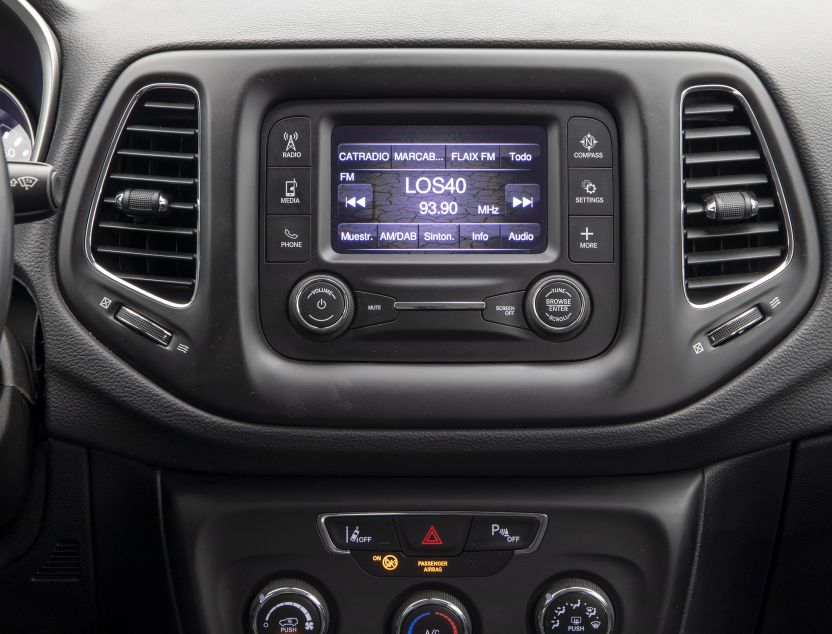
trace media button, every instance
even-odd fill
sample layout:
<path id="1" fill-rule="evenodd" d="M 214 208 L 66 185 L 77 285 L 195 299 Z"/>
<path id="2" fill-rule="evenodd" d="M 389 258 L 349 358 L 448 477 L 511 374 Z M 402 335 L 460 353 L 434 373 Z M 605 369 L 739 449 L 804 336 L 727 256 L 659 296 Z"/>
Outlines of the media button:
<path id="1" fill-rule="evenodd" d="M 448 144 L 445 151 L 447 168 L 470 169 L 496 169 L 500 168 L 500 145 L 471 144 L 473 145 L 459 144 Z"/>
<path id="2" fill-rule="evenodd" d="M 269 215 L 266 220 L 266 262 L 307 262 L 310 258 L 311 216 L 307 215 L 294 216 L 284 215 Z"/>
<path id="3" fill-rule="evenodd" d="M 527 250 L 533 249 L 540 245 L 542 241 L 542 233 L 540 225 L 535 223 L 509 223 L 501 225 L 501 232 L 502 248 L 516 250 L 520 249 Z"/>
<path id="4" fill-rule="evenodd" d="M 501 235 L 500 224 L 494 223 L 467 223 L 459 225 L 460 238 L 459 243 L 460 248 L 469 249 L 499 249 L 501 244 Z"/>
<path id="5" fill-rule="evenodd" d="M 310 192 L 310 168 L 300 167 L 298 168 L 269 168 L 267 175 L 267 213 L 274 214 L 309 214 L 311 209 Z"/>
<path id="6" fill-rule="evenodd" d="M 338 225 L 338 239 L 339 243 L 343 248 L 358 249 L 374 249 L 378 247 L 378 231 L 379 225 L 368 223 L 343 223 Z"/>
<path id="7" fill-rule="evenodd" d="M 541 152 L 539 144 L 517 144 L 513 145 L 500 145 L 501 167 L 509 169 L 530 169 L 534 168 Z"/>
<path id="8" fill-rule="evenodd" d="M 414 168 L 429 169 L 443 169 L 445 166 L 445 154 L 446 146 L 442 144 L 403 144 L 403 145 L 392 145 L 392 169 L 410 169 Z"/>
<path id="9" fill-rule="evenodd" d="M 419 247 L 427 249 L 451 249 L 459 247 L 459 225 L 436 223 L 434 224 L 419 224 Z"/>
<path id="10" fill-rule="evenodd" d="M 291 167 L 300 166 L 309 167 L 311 163 L 311 141 L 310 120 L 305 117 L 290 117 L 279 121 L 273 125 L 269 134 L 267 155 L 268 154 L 268 166 L 286 166 Z"/>
<path id="11" fill-rule="evenodd" d="M 374 215 L 373 188 L 372 184 L 340 184 L 338 187 L 338 202 L 339 218 L 351 220 L 372 220 Z"/>
<path id="12" fill-rule="evenodd" d="M 569 257 L 573 262 L 590 263 L 598 263 L 613 262 L 614 249 L 613 244 L 613 220 L 612 216 L 588 217 L 573 217 L 569 219 Z"/>
<path id="13" fill-rule="evenodd" d="M 391 145 L 366 144 L 339 144 L 337 151 L 337 167 L 342 170 L 355 169 L 387 169 L 391 168 Z"/>
<path id="14" fill-rule="evenodd" d="M 415 249 L 419 248 L 419 224 L 378 224 L 378 248 L 400 250 Z"/>
<path id="15" fill-rule="evenodd" d="M 603 123 L 595 119 L 583 117 L 573 117 L 568 121 L 567 146 L 567 160 L 569 166 L 590 167 L 612 167 L 612 146 L 610 132 Z"/>
<path id="16" fill-rule="evenodd" d="M 611 168 L 569 168 L 569 215 L 613 215 L 613 180 Z"/>

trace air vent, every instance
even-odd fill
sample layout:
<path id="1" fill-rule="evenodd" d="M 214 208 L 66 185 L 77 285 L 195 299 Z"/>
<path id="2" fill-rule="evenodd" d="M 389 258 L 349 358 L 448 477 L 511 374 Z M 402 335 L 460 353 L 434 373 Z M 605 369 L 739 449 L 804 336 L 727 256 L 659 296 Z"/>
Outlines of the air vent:
<path id="1" fill-rule="evenodd" d="M 32 577 L 33 581 L 77 581 L 81 573 L 81 559 L 79 542 L 75 540 L 63 540 L 56 542 L 47 559 Z"/>
<path id="2" fill-rule="evenodd" d="M 142 90 L 135 96 L 124 117 L 112 148 L 99 190 L 88 240 L 90 257 L 98 269 L 132 288 L 164 303 L 181 306 L 190 302 L 195 291 L 198 271 L 199 159 L 199 98 L 192 88 L 184 86 L 156 85 Z"/>
<path id="3" fill-rule="evenodd" d="M 744 290 L 781 270 L 787 263 L 790 248 L 788 218 L 782 196 L 765 142 L 752 112 L 745 99 L 732 88 L 706 87 L 690 89 L 682 100 L 683 206 L 685 288 L 689 301 L 698 306 L 717 303 Z"/>

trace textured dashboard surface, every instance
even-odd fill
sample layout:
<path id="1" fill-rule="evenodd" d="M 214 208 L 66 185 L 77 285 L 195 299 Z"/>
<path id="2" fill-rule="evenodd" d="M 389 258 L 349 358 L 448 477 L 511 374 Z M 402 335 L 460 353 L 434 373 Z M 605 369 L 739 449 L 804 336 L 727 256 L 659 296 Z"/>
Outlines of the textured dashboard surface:
<path id="1" fill-rule="evenodd" d="M 383 473 L 617 473 L 654 471 L 696 466 L 830 428 L 827 416 L 832 397 L 832 300 L 824 275 L 817 303 L 799 329 L 776 350 L 719 392 L 681 411 L 649 421 L 613 427 L 518 430 L 342 430 L 252 426 L 207 415 L 170 396 L 121 363 L 77 323 L 60 297 L 53 267 L 58 220 L 23 227 L 18 233 L 18 275 L 32 287 L 42 308 L 47 349 L 49 430 L 59 436 L 161 464 L 201 470 L 260 472 L 297 471 Z M 381 46 L 588 48 L 674 48 L 720 52 L 741 59 L 759 74 L 777 102 L 797 148 L 814 201 L 825 244 L 830 242 L 832 143 L 828 134 L 828 114 L 832 108 L 832 49 L 824 27 L 832 18 L 832 7 L 818 3 L 779 4 L 761 9 L 759 3 L 697 3 L 649 1 L 623 7 L 620 3 L 513 2 L 508 16 L 505 3 L 495 1 L 306 3 L 180 2 L 171 14 L 166 2 L 112 3 L 96 1 L 36 3 L 59 37 L 64 57 L 61 101 L 49 160 L 70 175 L 98 104 L 117 74 L 140 55 L 171 48 Z M 419 462 L 408 458 L 429 453 L 438 460 Z M 737 28 L 747 23 L 756 16 L 753 28 Z"/>

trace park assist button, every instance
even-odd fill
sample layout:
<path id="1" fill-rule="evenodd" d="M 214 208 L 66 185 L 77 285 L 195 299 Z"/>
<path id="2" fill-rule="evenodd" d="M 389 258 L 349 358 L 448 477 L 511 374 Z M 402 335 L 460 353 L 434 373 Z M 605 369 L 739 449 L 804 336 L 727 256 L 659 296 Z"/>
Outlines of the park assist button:
<path id="1" fill-rule="evenodd" d="M 408 555 L 456 555 L 462 552 L 468 533 L 472 517 L 464 515 L 404 515 L 394 517 L 395 528 L 401 542 L 403 552 Z"/>
<path id="2" fill-rule="evenodd" d="M 586 216 L 569 218 L 569 257 L 573 262 L 588 263 L 608 263 L 613 262 L 614 249 L 613 244 L 614 233 L 613 226 L 613 218 L 609 216 L 598 217 Z"/>
<path id="3" fill-rule="evenodd" d="M 324 526 L 333 545 L 340 550 L 399 550 L 399 543 L 394 529 L 392 520 L 389 516 L 369 515 L 358 515 L 354 516 L 330 516 L 323 519 Z"/>
<path id="4" fill-rule="evenodd" d="M 310 120 L 305 117 L 290 117 L 279 121 L 273 125 L 269 134 L 268 145 L 268 166 L 305 167 L 311 166 L 311 129 Z"/>
<path id="5" fill-rule="evenodd" d="M 535 541 L 542 523 L 538 517 L 526 516 L 478 516 L 474 518 L 465 548 L 466 551 L 521 550 L 529 549 Z"/>
<path id="6" fill-rule="evenodd" d="M 523 312 L 523 305 L 525 293 L 521 291 L 489 297 L 485 299 L 486 306 L 482 313 L 483 319 L 490 322 L 510 326 L 527 329 L 528 327 Z"/>
<path id="7" fill-rule="evenodd" d="M 567 148 L 567 162 L 570 167 L 612 167 L 612 146 L 610 132 L 603 123 L 595 119 L 583 117 L 573 117 L 568 121 Z"/>

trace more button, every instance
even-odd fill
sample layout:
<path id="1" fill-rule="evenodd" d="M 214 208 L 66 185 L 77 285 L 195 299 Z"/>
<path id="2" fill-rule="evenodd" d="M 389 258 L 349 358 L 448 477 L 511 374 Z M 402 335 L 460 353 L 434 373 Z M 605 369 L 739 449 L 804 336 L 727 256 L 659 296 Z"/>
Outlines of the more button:
<path id="1" fill-rule="evenodd" d="M 609 216 L 601 217 L 586 216 L 569 218 L 569 257 L 573 262 L 588 263 L 604 263 L 613 262 L 614 249 L 613 244 L 614 235 L 613 224 L 613 218 Z"/>

